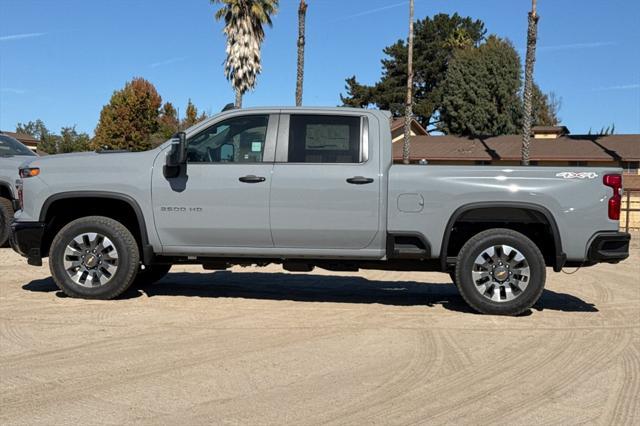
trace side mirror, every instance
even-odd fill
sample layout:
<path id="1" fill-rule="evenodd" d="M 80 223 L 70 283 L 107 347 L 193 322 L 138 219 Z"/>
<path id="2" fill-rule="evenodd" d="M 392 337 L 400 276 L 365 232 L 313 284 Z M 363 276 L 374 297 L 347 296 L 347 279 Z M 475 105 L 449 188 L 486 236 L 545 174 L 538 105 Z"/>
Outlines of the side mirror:
<path id="1" fill-rule="evenodd" d="M 187 147 L 186 134 L 183 132 L 178 132 L 172 140 L 170 149 L 166 156 L 166 161 L 163 172 L 165 177 L 170 178 L 177 177 L 180 173 L 183 166 L 186 166 L 187 160 Z"/>

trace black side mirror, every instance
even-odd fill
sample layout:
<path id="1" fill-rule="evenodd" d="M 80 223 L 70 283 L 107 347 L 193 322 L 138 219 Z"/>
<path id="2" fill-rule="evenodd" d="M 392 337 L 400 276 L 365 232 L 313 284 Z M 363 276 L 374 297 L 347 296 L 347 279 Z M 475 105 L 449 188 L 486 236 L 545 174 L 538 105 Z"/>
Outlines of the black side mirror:
<path id="1" fill-rule="evenodd" d="M 183 167 L 186 167 L 187 159 L 187 147 L 186 134 L 183 132 L 178 132 L 172 140 L 170 150 L 166 156 L 166 161 L 163 172 L 165 177 L 170 178 L 174 178 L 179 175 Z"/>

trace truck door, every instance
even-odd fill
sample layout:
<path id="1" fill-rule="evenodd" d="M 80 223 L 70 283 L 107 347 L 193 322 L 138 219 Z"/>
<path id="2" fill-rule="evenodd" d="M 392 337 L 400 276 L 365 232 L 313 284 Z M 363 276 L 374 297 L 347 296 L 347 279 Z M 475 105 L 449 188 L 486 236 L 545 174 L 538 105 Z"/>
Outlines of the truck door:
<path id="1" fill-rule="evenodd" d="M 243 112 L 217 122 L 208 127 L 188 136 L 188 144 L 186 176 L 165 179 L 162 170 L 166 155 L 159 155 L 153 172 L 152 195 L 156 228 L 165 252 L 202 253 L 218 253 L 225 247 L 273 247 L 269 221 L 269 194 L 277 128 L 278 115 Z"/>
<path id="2" fill-rule="evenodd" d="M 283 248 L 328 249 L 363 249 L 370 246 L 379 230 L 380 208 L 380 185 L 378 156 L 369 151 L 368 119 L 361 115 L 340 112 L 340 115 L 302 114 L 282 114 L 280 120 L 276 158 L 272 179 L 270 212 L 271 220 L 271 229 L 275 247 Z"/>

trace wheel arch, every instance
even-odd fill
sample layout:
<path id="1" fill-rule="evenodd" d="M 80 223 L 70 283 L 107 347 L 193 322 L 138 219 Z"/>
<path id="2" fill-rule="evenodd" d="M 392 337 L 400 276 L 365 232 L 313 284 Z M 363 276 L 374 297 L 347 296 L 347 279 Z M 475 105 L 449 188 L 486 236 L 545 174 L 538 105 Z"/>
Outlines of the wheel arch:
<path id="1" fill-rule="evenodd" d="M 448 255 L 450 241 L 454 226 L 462 218 L 466 215 L 475 211 L 491 209 L 512 209 L 524 212 L 534 212 L 542 216 L 545 220 L 550 229 L 553 239 L 553 245 L 555 251 L 552 262 L 553 269 L 557 272 L 561 270 L 566 260 L 566 255 L 562 249 L 562 240 L 557 223 L 552 213 L 545 207 L 538 204 L 522 202 L 476 202 L 463 205 L 456 209 L 450 218 L 445 229 L 442 241 L 440 256 L 441 267 L 443 271 L 447 271 Z"/>
<path id="2" fill-rule="evenodd" d="M 10 185 L 4 182 L 0 182 L 0 197 L 9 199 L 9 200 L 13 201 L 14 199 L 14 193 Z"/>
<path id="3" fill-rule="evenodd" d="M 51 220 L 50 211 L 55 207 L 57 203 L 73 200 L 86 200 L 88 199 L 106 201 L 113 200 L 121 203 L 125 203 L 133 212 L 135 216 L 135 223 L 136 229 L 131 230 L 139 237 L 140 251 L 146 261 L 149 258 L 150 246 L 145 218 L 139 203 L 132 197 L 126 194 L 107 191 L 69 191 L 55 194 L 46 199 L 40 211 L 39 220 L 44 223 L 46 223 Z M 99 211 L 94 213 L 99 215 Z M 104 215 L 110 217 L 110 215 L 106 214 Z"/>

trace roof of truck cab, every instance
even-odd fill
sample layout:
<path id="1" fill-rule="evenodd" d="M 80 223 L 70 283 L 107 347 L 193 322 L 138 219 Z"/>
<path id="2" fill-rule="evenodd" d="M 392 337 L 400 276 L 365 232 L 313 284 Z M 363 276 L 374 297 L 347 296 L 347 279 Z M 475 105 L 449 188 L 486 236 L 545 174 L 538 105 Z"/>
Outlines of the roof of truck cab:
<path id="1" fill-rule="evenodd" d="M 319 106 L 303 106 L 299 107 L 295 106 L 259 106 L 255 107 L 251 107 L 236 109 L 230 109 L 224 112 L 239 111 L 278 111 L 282 110 L 311 111 L 345 111 L 361 113 L 366 112 L 381 113 L 390 117 L 391 117 L 391 113 L 385 110 L 357 108 L 353 107 L 341 107 Z"/>

